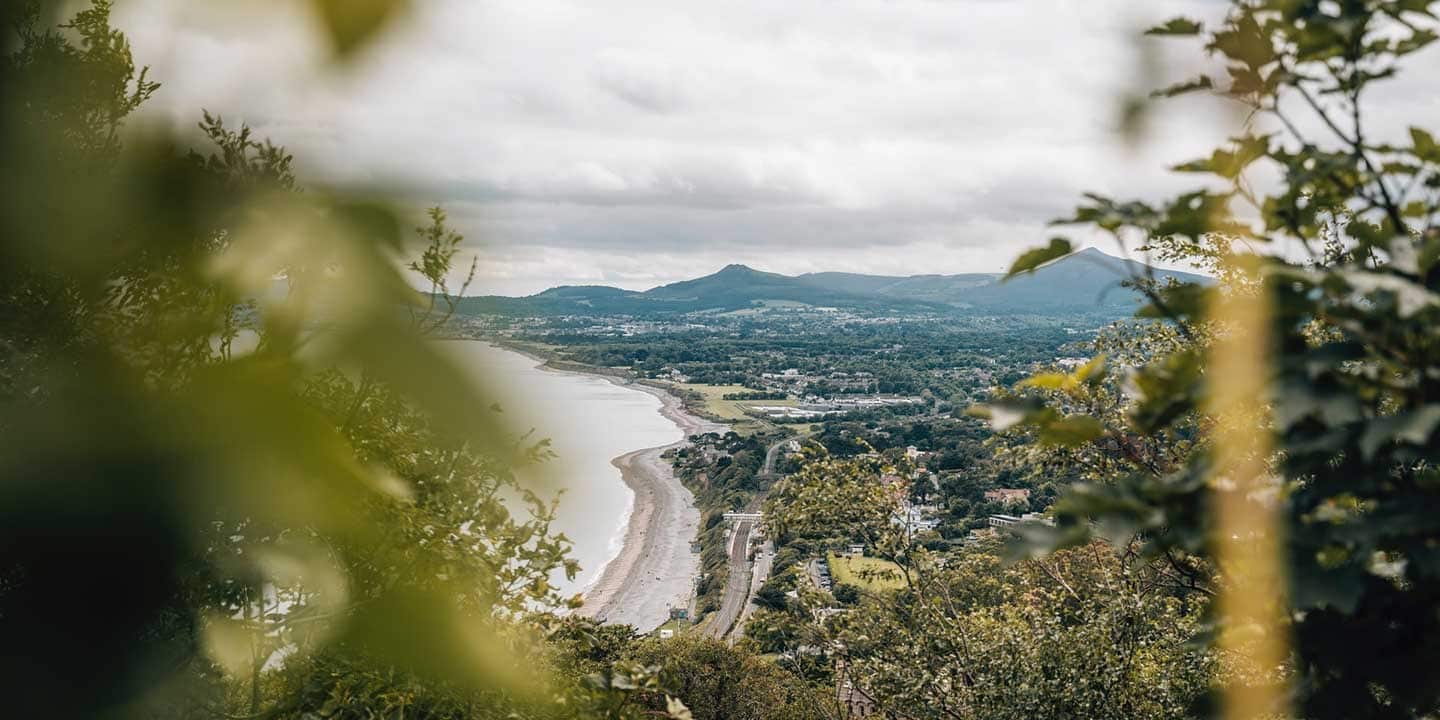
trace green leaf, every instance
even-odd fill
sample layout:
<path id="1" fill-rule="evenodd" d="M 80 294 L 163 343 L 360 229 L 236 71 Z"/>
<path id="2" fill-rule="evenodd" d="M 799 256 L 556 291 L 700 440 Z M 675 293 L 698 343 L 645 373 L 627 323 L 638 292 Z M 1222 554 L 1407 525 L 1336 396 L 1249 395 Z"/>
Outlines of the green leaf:
<path id="1" fill-rule="evenodd" d="M 1129 382 L 1138 398 L 1128 413 L 1131 422 L 1139 432 L 1155 432 L 1194 407 L 1201 376 L 1201 358 L 1195 350 L 1188 350 L 1166 356 L 1136 370 L 1129 378 Z"/>
<path id="2" fill-rule="evenodd" d="M 1393 51 L 1398 55 L 1410 54 L 1426 47 L 1439 38 L 1435 32 L 1424 29 L 1416 29 L 1409 37 L 1395 42 Z"/>
<path id="3" fill-rule="evenodd" d="M 1210 76 L 1201 76 L 1168 86 L 1151 92 L 1150 97 L 1155 98 L 1169 98 L 1203 90 L 1213 89 L 1214 84 Z"/>
<path id="4" fill-rule="evenodd" d="M 1095 385 L 1104 378 L 1106 370 L 1106 355 L 1099 354 L 1070 374 L 1061 372 L 1039 373 L 1030 376 L 1017 384 L 1018 388 L 1032 387 L 1040 389 L 1071 392 L 1083 384 Z"/>
<path id="5" fill-rule="evenodd" d="M 312 5 L 320 18 L 337 55 L 344 56 L 351 54 L 373 38 L 408 4 L 408 0 L 312 0 Z"/>
<path id="6" fill-rule="evenodd" d="M 1202 190 L 1180 196 L 1164 209 L 1164 215 L 1158 219 L 1154 227 L 1154 233 L 1161 236 L 1184 236 L 1199 242 L 1207 233 L 1214 232 L 1228 217 L 1227 206 L 1231 195 L 1211 193 Z"/>
<path id="7" fill-rule="evenodd" d="M 1104 428 L 1096 418 L 1084 415 L 1072 415 L 1057 418 L 1043 424 L 1039 432 L 1039 441 L 1045 444 L 1067 447 L 1077 447 L 1100 437 L 1104 432 Z"/>
<path id="8" fill-rule="evenodd" d="M 1417 263 L 1420 272 L 1427 273 L 1433 268 L 1440 259 L 1440 235 L 1430 234 L 1422 243 L 1418 253 Z"/>
<path id="9" fill-rule="evenodd" d="M 1076 370 L 1073 375 L 1077 382 L 1092 384 L 1098 384 L 1105 377 L 1107 370 L 1107 355 L 1102 353 L 1097 355 Z"/>
<path id="10" fill-rule="evenodd" d="M 1008 280 L 1017 275 L 1033 271 L 1044 264 L 1069 254 L 1073 251 L 1071 242 L 1067 239 L 1059 237 L 1052 238 L 1046 247 L 1033 249 L 1022 254 L 1013 264 L 1004 279 Z"/>
<path id="11" fill-rule="evenodd" d="M 1241 15 L 1229 28 L 1215 34 L 1207 48 L 1220 53 L 1232 60 L 1254 69 L 1258 69 L 1275 60 L 1275 51 L 1271 39 L 1262 29 L 1252 14 L 1248 13 Z"/>
<path id="12" fill-rule="evenodd" d="M 1269 136 L 1246 136 L 1232 139 L 1233 149 L 1216 149 L 1209 158 L 1196 160 L 1172 167 L 1176 172 L 1189 172 L 1212 173 L 1228 179 L 1235 179 L 1253 162 L 1267 155 L 1269 151 Z"/>
<path id="13" fill-rule="evenodd" d="M 1175 17 L 1162 24 L 1147 29 L 1144 34 L 1150 36 L 1193 36 L 1199 34 L 1203 27 L 1200 22 L 1181 17 Z"/>
<path id="14" fill-rule="evenodd" d="M 1061 390 L 1067 388 L 1070 377 L 1067 373 L 1054 372 L 1052 373 L 1039 373 L 1026 378 L 1016 385 L 1020 388 L 1035 388 L 1049 390 Z"/>
<path id="15" fill-rule="evenodd" d="M 1418 127 L 1410 127 L 1409 131 L 1412 141 L 1415 155 L 1425 160 L 1436 162 L 1440 162 L 1440 146 L 1430 132 Z"/>

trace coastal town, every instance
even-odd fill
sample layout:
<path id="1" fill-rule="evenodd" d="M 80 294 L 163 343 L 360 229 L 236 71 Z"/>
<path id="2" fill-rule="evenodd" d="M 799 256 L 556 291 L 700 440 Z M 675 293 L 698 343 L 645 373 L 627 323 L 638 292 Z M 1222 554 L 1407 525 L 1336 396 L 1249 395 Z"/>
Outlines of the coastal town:
<path id="1" fill-rule="evenodd" d="M 615 459 L 636 502 L 622 549 L 588 590 L 581 614 L 634 626 L 662 637 L 694 632 L 735 642 L 747 637 L 747 623 L 776 609 L 778 597 L 797 596 L 794 577 L 804 577 L 806 587 L 835 599 L 820 619 L 842 611 L 862 593 L 891 587 L 900 575 L 893 563 L 868 555 L 863 539 L 838 535 L 828 544 L 801 554 L 766 537 L 763 508 L 770 489 L 815 454 L 874 460 L 891 469 L 876 478 L 900 498 L 890 521 L 911 541 L 937 551 L 995 542 L 1021 523 L 1049 523 L 1043 512 L 1056 495 L 1057 479 L 1016 478 L 1017 486 L 984 477 L 978 459 L 990 463 L 984 426 L 963 412 L 998 380 L 1047 367 L 1073 369 L 1085 359 L 1074 356 L 1074 325 L 1035 320 L 1024 343 L 1012 343 L 1013 326 L 974 323 L 787 306 L 734 316 L 648 320 L 567 315 L 527 317 L 459 315 L 448 331 L 454 336 L 482 338 L 528 355 L 547 369 L 593 374 L 663 399 L 662 413 L 686 429 L 685 442 L 652 450 L 656 454 Z M 794 348 L 774 340 L 802 324 L 806 342 Z M 663 607 L 638 601 L 642 597 L 666 599 Z M 699 516 L 684 517 L 683 509 L 694 505 Z M 665 533 L 675 541 L 656 545 Z"/>

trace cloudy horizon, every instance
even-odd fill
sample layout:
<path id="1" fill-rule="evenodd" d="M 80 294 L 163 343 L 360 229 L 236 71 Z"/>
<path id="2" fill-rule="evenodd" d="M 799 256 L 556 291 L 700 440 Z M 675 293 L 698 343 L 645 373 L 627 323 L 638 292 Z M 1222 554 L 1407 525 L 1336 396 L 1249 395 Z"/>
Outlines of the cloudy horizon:
<path id="1" fill-rule="evenodd" d="M 145 117 L 181 128 L 193 126 L 203 108 L 248 125 L 294 152 L 302 182 L 398 191 L 418 206 L 441 204 L 480 262 L 473 294 L 525 295 L 563 284 L 605 284 L 637 290 L 703 275 L 735 262 L 782 274 L 839 270 L 894 275 L 1003 271 L 1016 254 L 1056 233 L 1047 222 L 1071 211 L 1083 191 L 1149 198 L 1195 186 L 1198 181 L 1163 169 L 1206 152 L 1237 129 L 1231 111 L 1210 98 L 1183 99 L 1159 106 L 1139 144 L 1128 146 L 1118 132 L 1120 98 L 1194 74 L 1203 60 L 1197 48 L 1136 39 L 1140 29 L 1177 14 L 1212 19 L 1225 5 L 1209 0 L 1059 2 L 1028 0 L 738 2 L 719 4 L 640 0 L 605 5 L 559 0 L 510 3 L 423 0 L 364 57 L 342 71 L 326 68 L 303 3 L 197 4 L 174 0 L 120 0 L 115 24 L 131 36 L 136 56 L 164 84 Z M 1407 116 L 1440 110 L 1433 95 L 1400 89 L 1383 102 L 1408 103 Z M 1082 235 L 1076 239 L 1114 254 L 1116 247 Z M 1148 73 L 1141 57 L 1164 61 Z"/>

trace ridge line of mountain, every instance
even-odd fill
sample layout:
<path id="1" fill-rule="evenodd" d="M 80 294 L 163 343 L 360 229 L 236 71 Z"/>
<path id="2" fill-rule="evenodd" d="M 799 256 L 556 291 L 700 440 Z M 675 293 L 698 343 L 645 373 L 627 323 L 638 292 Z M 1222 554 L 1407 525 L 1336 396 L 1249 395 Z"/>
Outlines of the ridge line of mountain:
<path id="1" fill-rule="evenodd" d="M 1129 274 L 1147 271 L 1141 263 L 1111 256 L 1091 248 L 1051 262 L 1031 273 L 1004 281 L 999 273 L 930 274 L 898 276 L 840 272 L 815 272 L 792 276 L 758 270 L 733 263 L 712 274 L 637 291 L 602 285 L 565 285 L 520 298 L 495 296 L 461 298 L 460 313 L 616 315 L 682 314 L 696 312 L 720 312 L 763 308 L 814 307 L 903 314 L 914 313 L 985 312 L 989 314 L 1052 313 L 1098 313 L 1122 317 L 1134 311 L 1140 300 L 1139 293 L 1121 284 Z M 1210 279 L 1190 273 L 1150 268 L 1158 279 L 1206 282 Z"/>

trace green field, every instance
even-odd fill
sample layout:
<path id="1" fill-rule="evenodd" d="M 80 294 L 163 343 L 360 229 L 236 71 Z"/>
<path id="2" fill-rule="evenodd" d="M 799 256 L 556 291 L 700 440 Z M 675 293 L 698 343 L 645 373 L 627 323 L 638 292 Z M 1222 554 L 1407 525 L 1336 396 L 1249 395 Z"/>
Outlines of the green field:
<path id="1" fill-rule="evenodd" d="M 753 389 L 738 385 L 710 385 L 690 383 L 673 383 L 674 388 L 698 393 L 705 398 L 705 410 L 710 414 L 732 423 L 736 433 L 746 434 L 773 427 L 771 423 L 748 415 L 747 410 L 755 405 L 789 406 L 796 404 L 795 400 L 750 400 L 740 401 L 723 399 L 724 394 L 755 392 Z"/>
<path id="2" fill-rule="evenodd" d="M 853 585 L 870 592 L 899 589 L 905 586 L 900 569 L 895 563 L 878 558 L 841 555 L 832 552 L 827 554 L 832 580 L 837 584 L 843 583 Z"/>

